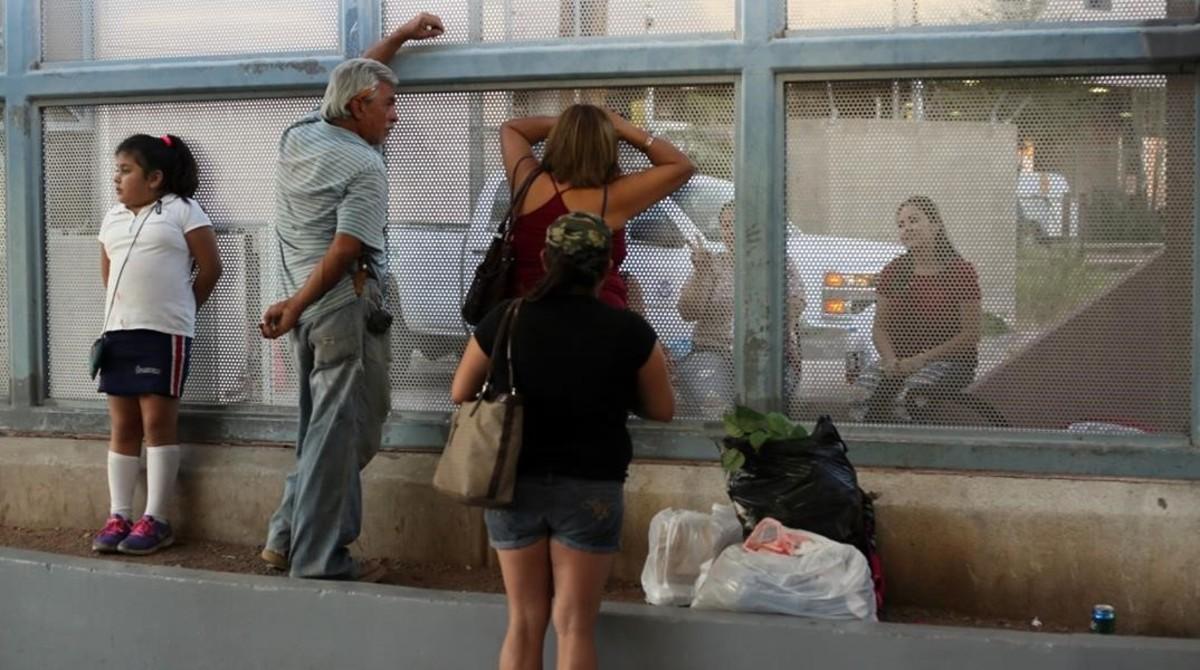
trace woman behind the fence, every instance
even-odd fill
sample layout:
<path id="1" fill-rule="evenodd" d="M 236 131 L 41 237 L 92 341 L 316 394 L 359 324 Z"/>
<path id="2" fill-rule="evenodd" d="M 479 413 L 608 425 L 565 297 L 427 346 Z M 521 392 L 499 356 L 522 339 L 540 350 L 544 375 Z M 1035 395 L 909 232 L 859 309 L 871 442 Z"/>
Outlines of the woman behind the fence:
<path id="1" fill-rule="evenodd" d="M 491 544 L 497 549 L 508 602 L 508 626 L 499 664 L 502 670 L 540 668 L 547 623 L 554 621 L 559 668 L 596 668 L 594 633 L 603 588 L 619 547 L 623 510 L 623 484 L 633 450 L 626 426 L 629 410 L 652 420 L 670 421 L 675 406 L 664 354 L 652 329 L 638 313 L 606 305 L 597 295 L 611 264 L 612 231 L 600 217 L 576 211 L 558 218 L 547 230 L 542 258 L 547 273 L 519 307 L 511 338 L 515 387 L 525 400 L 524 431 L 513 503 L 509 508 L 486 510 L 485 519 Z M 509 305 L 503 304 L 482 321 L 469 342 L 452 385 L 452 399 L 458 404 L 474 398 L 483 384 L 501 316 Z M 496 384 L 506 388 L 509 383 L 504 366 L 497 366 Z"/>
<path id="2" fill-rule="evenodd" d="M 121 142 L 115 152 L 114 186 L 118 203 L 106 213 L 100 228 L 101 276 L 106 292 L 99 391 L 107 394 L 111 428 L 108 461 L 110 517 L 92 541 L 94 551 L 147 555 L 172 544 L 175 538 L 167 516 L 180 458 L 177 434 L 178 407 L 187 376 L 197 308 L 209 297 L 221 273 L 215 234 L 207 215 L 192 198 L 198 187 L 198 168 L 189 147 L 176 135 L 151 136 L 137 133 Z M 147 500 L 144 514 L 133 524 L 133 496 L 139 474 L 142 443 L 146 444 Z"/>
<path id="3" fill-rule="evenodd" d="M 865 370 L 856 381 L 863 398 L 858 408 L 858 418 L 875 423 L 899 420 L 933 420 L 932 409 L 938 401 L 972 383 L 978 362 L 981 314 L 981 293 L 975 269 L 952 245 L 937 207 L 927 196 L 912 196 L 900 205 L 896 214 L 899 238 L 908 251 L 884 266 L 877 279 L 877 305 L 872 336 L 880 358 L 878 363 Z"/>

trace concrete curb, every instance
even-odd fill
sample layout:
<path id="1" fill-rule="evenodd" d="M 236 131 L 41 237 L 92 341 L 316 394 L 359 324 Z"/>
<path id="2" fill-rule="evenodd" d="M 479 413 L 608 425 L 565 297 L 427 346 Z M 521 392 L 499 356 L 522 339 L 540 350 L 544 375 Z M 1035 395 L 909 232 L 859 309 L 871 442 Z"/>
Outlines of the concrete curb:
<path id="1" fill-rule="evenodd" d="M 216 668 L 473 668 L 494 667 L 505 624 L 503 597 L 486 594 L 465 594 L 378 585 L 313 582 L 106 561 L 0 548 L 0 667 L 12 670 L 81 667 L 169 668 L 183 670 Z M 879 623 L 817 621 L 786 617 L 707 612 L 612 603 L 604 606 L 598 633 L 602 667 L 663 670 L 752 667 L 758 669 L 808 667 L 827 669 L 869 667 L 983 670 L 1020 667 L 1024 670 L 1084 667 L 1171 670 L 1200 668 L 1200 641 L 1113 636 L 1061 635 Z M 552 667 L 552 640 L 547 651 L 547 667 Z"/>

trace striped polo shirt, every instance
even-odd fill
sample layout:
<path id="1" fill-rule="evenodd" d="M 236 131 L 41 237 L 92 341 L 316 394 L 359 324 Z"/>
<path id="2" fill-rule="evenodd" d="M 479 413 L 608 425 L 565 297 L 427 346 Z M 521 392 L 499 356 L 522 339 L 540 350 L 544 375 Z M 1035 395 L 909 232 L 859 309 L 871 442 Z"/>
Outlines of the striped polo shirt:
<path id="1" fill-rule="evenodd" d="M 315 111 L 287 129 L 280 140 L 276 187 L 276 229 L 282 287 L 286 295 L 293 295 L 303 286 L 332 243 L 335 233 L 349 234 L 361 241 L 376 277 L 383 277 L 386 271 L 387 177 L 382 155 L 358 134 L 326 122 Z M 306 308 L 299 321 L 305 322 L 355 301 L 352 273 L 348 273 L 336 286 Z"/>

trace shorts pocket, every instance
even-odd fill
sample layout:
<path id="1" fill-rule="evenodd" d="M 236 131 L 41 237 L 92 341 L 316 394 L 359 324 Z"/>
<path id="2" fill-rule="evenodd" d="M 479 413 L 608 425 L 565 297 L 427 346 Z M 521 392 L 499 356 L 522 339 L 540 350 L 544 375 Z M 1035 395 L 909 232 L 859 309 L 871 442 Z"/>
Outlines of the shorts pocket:
<path id="1" fill-rule="evenodd" d="M 622 482 L 576 481 L 570 483 L 570 494 L 561 498 L 557 506 L 554 522 L 554 537 L 579 550 L 599 552 L 615 551 L 619 548 L 624 509 L 623 486 Z"/>

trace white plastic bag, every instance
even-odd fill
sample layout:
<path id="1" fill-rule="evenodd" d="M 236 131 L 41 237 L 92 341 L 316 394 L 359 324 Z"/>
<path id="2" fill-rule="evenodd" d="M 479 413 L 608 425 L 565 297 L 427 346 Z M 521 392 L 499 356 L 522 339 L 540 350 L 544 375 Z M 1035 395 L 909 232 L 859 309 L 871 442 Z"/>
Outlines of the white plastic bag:
<path id="1" fill-rule="evenodd" d="M 732 505 L 713 504 L 710 518 L 714 526 L 717 539 L 711 556 L 704 560 L 708 561 L 714 559 L 723 549 L 734 544 L 740 544 L 743 540 L 743 530 L 742 525 Z"/>
<path id="2" fill-rule="evenodd" d="M 763 547 L 754 551 L 742 545 L 727 547 L 697 581 L 692 608 L 787 614 L 828 619 L 850 619 L 877 620 L 875 598 L 869 565 L 860 551 L 853 546 L 835 542 L 818 534 L 786 528 L 773 519 L 764 519 L 755 529 L 745 545 Z M 776 551 L 790 551 L 786 555 Z"/>
<path id="3" fill-rule="evenodd" d="M 723 548 L 741 541 L 741 527 L 732 508 L 727 505 L 714 505 L 712 514 L 668 508 L 657 513 L 651 521 L 649 533 L 649 550 L 642 576 L 642 586 L 648 602 L 655 605 L 688 605 L 693 598 L 694 588 L 702 564 L 712 560 Z"/>

